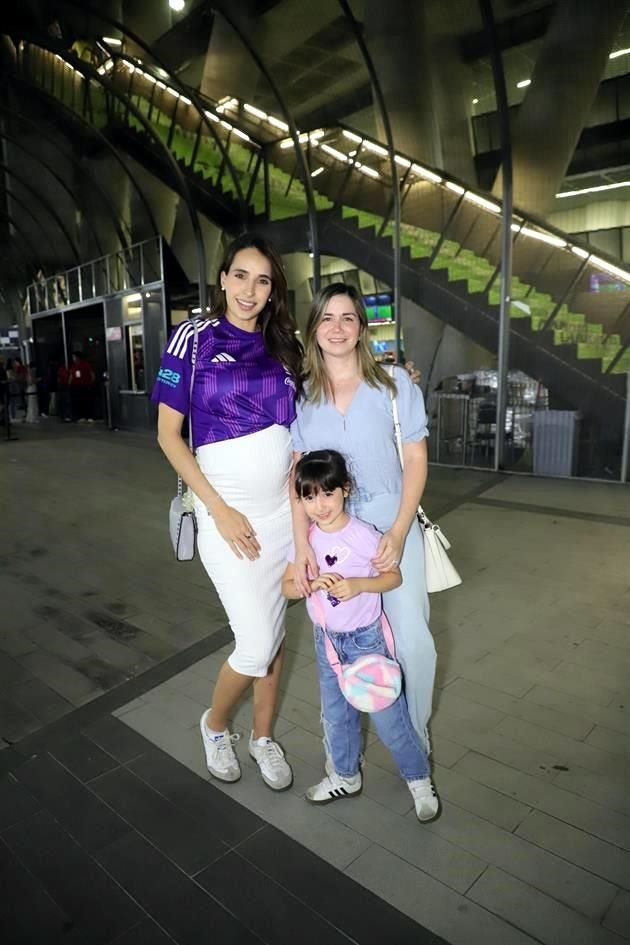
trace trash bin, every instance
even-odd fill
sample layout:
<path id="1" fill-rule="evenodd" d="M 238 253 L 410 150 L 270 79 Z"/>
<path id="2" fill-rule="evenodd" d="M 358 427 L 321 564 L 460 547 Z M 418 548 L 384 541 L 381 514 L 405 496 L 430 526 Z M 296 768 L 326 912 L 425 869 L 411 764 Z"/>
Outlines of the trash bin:
<path id="1" fill-rule="evenodd" d="M 535 411 L 533 429 L 533 474 L 548 476 L 575 476 L 577 472 L 577 460 L 581 414 L 577 411 L 559 410 Z"/>

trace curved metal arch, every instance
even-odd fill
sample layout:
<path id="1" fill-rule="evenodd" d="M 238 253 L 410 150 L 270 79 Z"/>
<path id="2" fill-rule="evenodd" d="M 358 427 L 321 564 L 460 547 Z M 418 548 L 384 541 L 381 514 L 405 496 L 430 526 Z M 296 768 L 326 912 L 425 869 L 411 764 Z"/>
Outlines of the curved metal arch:
<path id="1" fill-rule="evenodd" d="M 144 209 L 155 237 L 160 237 L 160 231 L 148 201 L 134 175 L 122 159 L 116 148 L 103 133 L 98 130 L 79 114 L 51 95 L 44 90 L 20 77 L 7 73 L 4 78 L 16 84 L 24 87 L 41 98 L 55 104 L 57 108 L 65 112 L 71 120 L 75 121 L 84 127 L 106 147 L 128 178 Z"/>
<path id="2" fill-rule="evenodd" d="M 355 17 L 347 0 L 338 0 L 340 6 L 353 31 L 370 77 L 373 88 L 376 95 L 386 137 L 392 184 L 392 194 L 394 209 L 394 310 L 396 314 L 395 331 L 396 358 L 399 362 L 401 358 L 401 248 L 400 241 L 401 219 L 401 205 L 399 179 L 395 155 L 395 148 L 389 115 L 378 73 L 366 44 L 361 28 Z"/>
<path id="3" fill-rule="evenodd" d="M 54 240 L 51 240 L 50 234 L 41 221 L 27 204 L 20 198 L 9 191 L 11 201 L 21 208 L 33 221 L 35 225 L 41 232 L 44 238 L 45 244 L 54 244 Z M 12 176 L 16 176 L 4 165 L 0 163 L 0 170 L 4 172 L 9 172 Z M 79 263 L 78 256 L 75 255 L 75 261 L 78 266 Z M 39 268 L 43 268 L 40 264 Z"/>
<path id="4" fill-rule="evenodd" d="M 34 274 L 38 270 L 43 270 L 42 261 L 32 247 L 31 242 L 25 234 L 22 227 L 10 214 L 3 210 L 0 210 L 0 216 L 8 222 L 23 242 L 28 251 L 27 255 L 23 255 L 25 260 L 33 260 L 33 270 Z M 28 272 L 28 265 L 25 265 L 25 272 Z M 10 245 L 9 250 L 14 248 Z"/>
<path id="5" fill-rule="evenodd" d="M 186 95 L 190 99 L 203 123 L 215 140 L 221 152 L 222 158 L 226 161 L 235 187 L 239 202 L 243 209 L 243 216 L 246 217 L 248 208 L 241 186 L 240 180 L 229 156 L 228 152 L 216 130 L 205 114 L 205 108 L 194 89 L 183 85 L 179 79 L 142 39 L 118 20 L 105 14 L 89 3 L 72 0 L 62 0 L 62 2 L 79 10 L 83 13 L 88 13 L 113 27 L 129 39 L 151 57 L 152 61 L 166 74 L 173 85 Z"/>
<path id="6" fill-rule="evenodd" d="M 130 234 L 126 234 L 121 225 L 121 220 L 113 205 L 93 174 L 89 170 L 75 155 L 71 149 L 66 150 L 56 141 L 51 138 L 47 138 L 47 145 L 58 152 L 89 180 L 90 185 L 96 190 L 107 210 L 122 246 L 127 249 L 130 244 Z M 20 141 L 13 137 L 8 135 L 5 130 L 0 135 L 24 151 L 31 158 L 41 164 L 52 177 L 72 196 L 72 191 L 60 175 L 51 169 L 45 161 Z M 41 133 L 41 129 L 33 120 L 15 112 L 0 103 L 0 112 L 8 116 L 11 121 L 18 121 Z M 90 222 L 86 213 L 86 217 L 100 255 L 104 255 L 97 232 Z"/>
<path id="7" fill-rule="evenodd" d="M 504 466 L 506 447 L 505 432 L 507 405 L 510 328 L 510 303 L 512 274 L 513 236 L 512 232 L 513 192 L 512 140 L 507 89 L 492 0 L 477 0 L 489 48 L 498 112 L 502 158 L 501 268 L 500 279 L 501 286 L 497 362 L 497 395 L 494 462 L 494 471 L 500 471 Z"/>
<path id="8" fill-rule="evenodd" d="M 186 204 L 197 246 L 200 306 L 203 313 L 207 307 L 207 289 L 204 240 L 197 211 L 185 176 L 175 158 L 151 125 L 134 105 L 91 65 L 82 60 L 71 57 L 65 52 L 58 52 L 40 39 L 36 45 L 58 56 L 83 75 L 87 79 L 93 79 L 115 98 L 124 104 L 126 108 L 140 124 L 165 157 L 179 186 L 179 191 Z"/>
<path id="9" fill-rule="evenodd" d="M 313 280 L 315 293 L 319 290 L 321 280 L 320 271 L 320 256 L 316 209 L 310 171 L 304 150 L 299 140 L 299 134 L 291 113 L 275 81 L 248 36 L 240 28 L 232 16 L 226 11 L 225 6 L 222 2 L 213 2 L 213 6 L 230 26 L 242 42 L 250 56 L 268 83 L 289 128 L 291 138 L 297 154 L 306 195 L 311 243 L 311 251 L 313 255 Z"/>
<path id="10" fill-rule="evenodd" d="M 64 180 L 51 169 L 42 159 L 25 147 L 13 137 L 0 130 L 0 139 L 10 142 L 12 145 L 21 150 L 33 160 L 40 164 L 57 182 L 73 201 L 75 206 L 81 209 L 72 192 Z M 88 225 L 100 255 L 103 255 L 102 247 L 95 229 L 88 220 Z"/>
<path id="11" fill-rule="evenodd" d="M 70 247 L 75 259 L 76 265 L 80 264 L 80 254 L 77 246 L 60 217 L 57 213 L 41 195 L 38 191 L 29 184 L 14 170 L 4 163 L 0 162 L 0 170 L 14 179 L 45 208 L 63 234 Z M 26 209 L 26 204 L 18 199 L 12 191 L 9 191 L 10 198 Z"/>

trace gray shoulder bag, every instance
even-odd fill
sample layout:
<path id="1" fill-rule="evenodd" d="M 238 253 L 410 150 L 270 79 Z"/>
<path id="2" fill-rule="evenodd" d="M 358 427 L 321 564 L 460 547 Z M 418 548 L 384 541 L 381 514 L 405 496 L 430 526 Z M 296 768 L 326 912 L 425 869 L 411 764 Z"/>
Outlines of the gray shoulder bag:
<path id="1" fill-rule="evenodd" d="M 183 480 L 178 475 L 177 484 L 177 493 L 170 503 L 169 516 L 169 529 L 171 542 L 177 561 L 189 561 L 194 558 L 196 549 L 197 524 L 194 511 L 186 509 L 184 505 L 184 488 Z M 198 332 L 195 319 L 193 319 L 194 338 L 191 362 L 192 367 L 191 374 L 189 397 L 188 426 L 188 440 L 190 451 L 194 454 L 192 432 L 192 398 L 198 346 Z"/>

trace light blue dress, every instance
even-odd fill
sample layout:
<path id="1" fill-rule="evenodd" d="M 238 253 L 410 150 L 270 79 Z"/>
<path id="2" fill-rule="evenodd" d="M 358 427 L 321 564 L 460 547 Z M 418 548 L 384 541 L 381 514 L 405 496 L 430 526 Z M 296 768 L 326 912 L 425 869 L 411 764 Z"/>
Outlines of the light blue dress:
<path id="1" fill-rule="evenodd" d="M 297 406 L 297 416 L 291 428 L 294 449 L 301 453 L 321 449 L 336 449 L 346 458 L 353 481 L 353 489 L 347 508 L 352 515 L 374 525 L 383 533 L 392 526 L 400 506 L 402 474 L 395 440 L 390 392 L 385 388 L 374 388 L 363 382 L 358 388 L 345 414 L 341 414 L 332 402 L 324 401 L 317 405 L 301 399 Z M 400 566 L 403 582 L 400 587 L 383 595 L 384 609 L 391 623 L 396 643 L 397 655 L 403 669 L 409 710 L 415 728 L 429 750 L 427 727 L 431 714 L 436 662 L 435 645 L 429 629 L 429 604 L 424 575 L 424 545 L 419 525 L 414 520 L 409 532 Z M 418 442 L 428 435 L 423 395 L 403 368 L 395 368 L 394 377 L 398 390 L 397 401 L 403 442 Z"/>

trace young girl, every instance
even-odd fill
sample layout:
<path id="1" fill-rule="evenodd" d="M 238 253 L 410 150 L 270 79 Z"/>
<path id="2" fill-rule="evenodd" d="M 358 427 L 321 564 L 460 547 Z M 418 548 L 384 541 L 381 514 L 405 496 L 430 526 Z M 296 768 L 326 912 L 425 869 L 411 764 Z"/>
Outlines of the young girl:
<path id="1" fill-rule="evenodd" d="M 327 751 L 326 778 L 306 791 L 307 801 L 322 803 L 358 794 L 363 786 L 360 765 L 360 712 L 345 699 L 326 652 L 326 634 L 342 664 L 348 664 L 367 654 L 389 655 L 381 626 L 382 610 L 381 593 L 398 587 L 402 580 L 398 566 L 380 574 L 371 562 L 376 556 L 381 534 L 373 527 L 350 516 L 345 510 L 345 500 L 350 491 L 350 481 L 344 458 L 334 450 L 320 450 L 305 454 L 295 468 L 295 491 L 311 522 L 310 540 L 319 568 L 319 576 L 311 582 L 307 608 L 314 622 L 315 644 L 320 684 L 325 745 Z M 372 714 L 377 733 L 391 753 L 412 795 L 418 820 L 429 821 L 438 814 L 439 802 L 431 780 L 427 755 L 410 719 L 405 697 L 402 693 L 391 705 Z M 290 560 L 283 579 L 283 592 L 289 599 L 303 597 L 295 584 L 295 564 Z"/>

